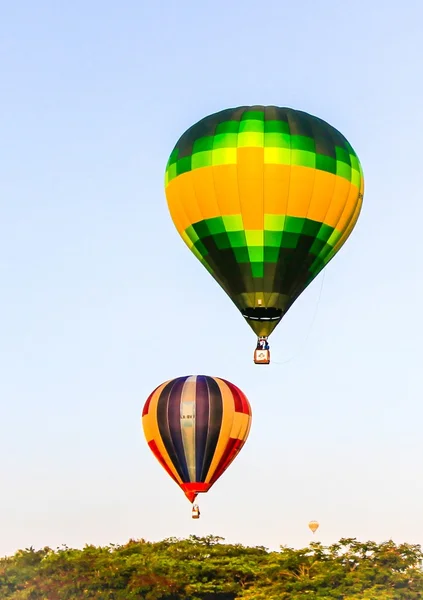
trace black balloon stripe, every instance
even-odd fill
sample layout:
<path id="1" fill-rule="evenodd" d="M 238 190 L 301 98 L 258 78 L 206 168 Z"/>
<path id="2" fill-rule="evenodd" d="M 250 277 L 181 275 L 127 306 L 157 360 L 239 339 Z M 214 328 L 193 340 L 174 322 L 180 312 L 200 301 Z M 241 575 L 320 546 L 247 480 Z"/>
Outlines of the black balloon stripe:
<path id="1" fill-rule="evenodd" d="M 176 403 L 179 396 L 179 403 L 183 386 L 187 377 L 181 377 L 169 382 L 162 391 L 158 399 L 157 412 L 157 421 L 161 438 L 171 461 L 177 471 L 183 482 L 189 482 L 189 476 L 184 451 L 181 455 L 180 449 L 175 447 L 173 438 L 175 423 L 170 423 L 169 416 L 169 404 L 171 394 L 172 396 L 172 404 Z M 177 428 L 180 433 L 180 419 L 177 424 Z"/>
<path id="2" fill-rule="evenodd" d="M 209 393 L 206 376 L 198 376 L 196 382 L 196 398 L 195 421 L 195 436 L 196 458 L 196 482 L 203 482 L 202 475 L 208 435 L 210 412 L 210 406 Z"/>
<path id="3" fill-rule="evenodd" d="M 203 462 L 200 481 L 204 482 L 208 472 L 214 456 L 221 428 L 223 415 L 223 404 L 222 397 L 219 386 L 215 380 L 209 377 L 205 378 L 207 384 L 210 408 L 208 424 L 207 438 Z"/>

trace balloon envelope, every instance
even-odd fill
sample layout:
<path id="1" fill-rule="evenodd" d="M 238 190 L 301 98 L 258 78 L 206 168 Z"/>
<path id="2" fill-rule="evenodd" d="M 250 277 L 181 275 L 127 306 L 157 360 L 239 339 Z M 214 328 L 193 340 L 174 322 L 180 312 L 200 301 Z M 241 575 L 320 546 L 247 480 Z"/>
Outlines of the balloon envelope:
<path id="1" fill-rule="evenodd" d="M 147 399 L 142 414 L 142 423 L 145 436 L 150 449 L 170 476 L 182 489 L 190 502 L 194 501 L 198 493 L 207 492 L 232 462 L 244 444 L 249 434 L 251 423 L 251 409 L 248 399 L 237 386 L 221 378 L 206 376 L 184 376 L 166 382 L 157 387 Z"/>
<path id="2" fill-rule="evenodd" d="M 309 526 L 310 530 L 313 532 L 313 535 L 319 527 L 319 523 L 316 521 L 311 521 L 309 522 Z"/>
<path id="3" fill-rule="evenodd" d="M 165 189 L 169 210 L 175 226 L 186 244 L 230 297 L 257 335 L 269 335 L 302 292 L 340 249 L 356 224 L 362 205 L 364 182 L 360 162 L 352 147 L 341 133 L 321 119 L 297 110 L 272 106 L 242 106 L 221 111 L 202 119 L 183 134 L 172 151 L 166 168 Z"/>

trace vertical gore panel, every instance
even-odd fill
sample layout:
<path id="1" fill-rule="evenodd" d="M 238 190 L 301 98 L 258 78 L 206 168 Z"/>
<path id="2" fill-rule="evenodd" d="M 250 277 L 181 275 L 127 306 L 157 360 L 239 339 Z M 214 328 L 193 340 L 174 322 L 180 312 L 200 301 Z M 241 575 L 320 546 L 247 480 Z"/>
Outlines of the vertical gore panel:
<path id="1" fill-rule="evenodd" d="M 223 409 L 221 393 L 217 383 L 210 377 L 205 377 L 208 388 L 210 410 L 208 431 L 204 458 L 202 468 L 201 477 L 200 481 L 204 481 L 207 475 L 215 451 L 219 436 L 222 419 Z"/>
<path id="2" fill-rule="evenodd" d="M 195 424 L 196 446 L 196 481 L 200 482 L 204 481 L 201 477 L 202 474 L 209 428 L 210 410 L 209 389 L 207 383 L 206 377 L 198 375 L 196 383 L 196 420 Z"/>
<path id="3" fill-rule="evenodd" d="M 161 393 L 158 403 L 157 410 L 157 419 L 162 440 L 172 462 L 181 478 L 185 482 L 189 482 L 189 477 L 181 437 L 179 412 L 178 416 L 179 421 L 175 421 L 175 407 L 179 407 L 182 390 L 186 377 L 181 377 L 174 380 L 167 385 Z M 179 432 L 179 443 L 176 447 L 171 432 L 171 426 L 173 430 L 174 437 L 178 439 Z M 170 396 L 172 396 L 172 411 L 170 411 Z M 170 420 L 172 417 L 172 425 Z"/>
<path id="4" fill-rule="evenodd" d="M 196 440 L 195 431 L 196 409 L 196 376 L 191 376 L 186 379 L 183 387 L 180 405 L 180 430 L 182 439 L 183 449 L 186 461 L 190 482 L 196 482 Z"/>
<path id="5" fill-rule="evenodd" d="M 184 474 L 184 481 L 189 482 L 190 478 L 182 435 L 181 424 L 181 406 L 184 387 L 186 384 L 188 377 L 182 377 L 170 391 L 168 402 L 168 419 L 171 439 L 182 470 Z"/>
<path id="6" fill-rule="evenodd" d="M 239 412 L 241 413 L 250 415 L 251 411 L 250 407 L 245 395 L 243 393 L 237 386 L 231 383 L 226 380 L 222 380 L 229 388 L 233 396 L 234 400 L 235 412 Z"/>

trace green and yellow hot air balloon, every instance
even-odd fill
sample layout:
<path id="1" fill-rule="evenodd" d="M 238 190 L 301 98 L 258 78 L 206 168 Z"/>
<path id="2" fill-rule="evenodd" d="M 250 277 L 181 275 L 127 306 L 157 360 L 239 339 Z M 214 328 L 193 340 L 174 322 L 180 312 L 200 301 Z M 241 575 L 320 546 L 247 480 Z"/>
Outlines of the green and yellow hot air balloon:
<path id="1" fill-rule="evenodd" d="M 340 249 L 354 228 L 362 206 L 364 183 L 362 169 L 356 153 L 343 135 L 323 120 L 301 111 L 273 106 L 242 106 L 221 111 L 202 119 L 183 134 L 172 151 L 166 168 L 165 189 L 170 214 L 179 233 L 187 245 L 226 292 L 259 338 L 267 338 L 299 296 Z"/>

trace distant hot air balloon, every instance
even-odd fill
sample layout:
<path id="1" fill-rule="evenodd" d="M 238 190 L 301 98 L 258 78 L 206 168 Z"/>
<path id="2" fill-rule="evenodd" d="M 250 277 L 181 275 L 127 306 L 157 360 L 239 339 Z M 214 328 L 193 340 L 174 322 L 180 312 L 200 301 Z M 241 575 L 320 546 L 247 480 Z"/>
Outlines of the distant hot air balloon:
<path id="1" fill-rule="evenodd" d="M 221 111 L 202 119 L 183 134 L 172 151 L 166 168 L 165 189 L 170 214 L 177 229 L 186 244 L 226 292 L 259 338 L 256 354 L 256 362 L 267 364 L 270 360 L 267 338 L 299 296 L 340 249 L 354 228 L 362 206 L 364 183 L 361 165 L 355 152 L 343 135 L 325 121 L 301 111 L 273 106 L 242 106 Z"/>
<path id="2" fill-rule="evenodd" d="M 313 534 L 316 532 L 319 527 L 319 523 L 316 521 L 310 521 L 308 525 Z"/>
<path id="3" fill-rule="evenodd" d="M 150 449 L 167 472 L 183 491 L 190 502 L 194 502 L 198 493 L 207 492 L 232 462 L 243 446 L 248 436 L 251 424 L 251 409 L 248 399 L 237 386 L 221 378 L 206 376 L 184 376 L 163 383 L 154 390 L 146 401 L 142 414 L 142 422 L 144 433 Z M 194 506 L 192 518 L 199 518 L 198 507 Z"/>

